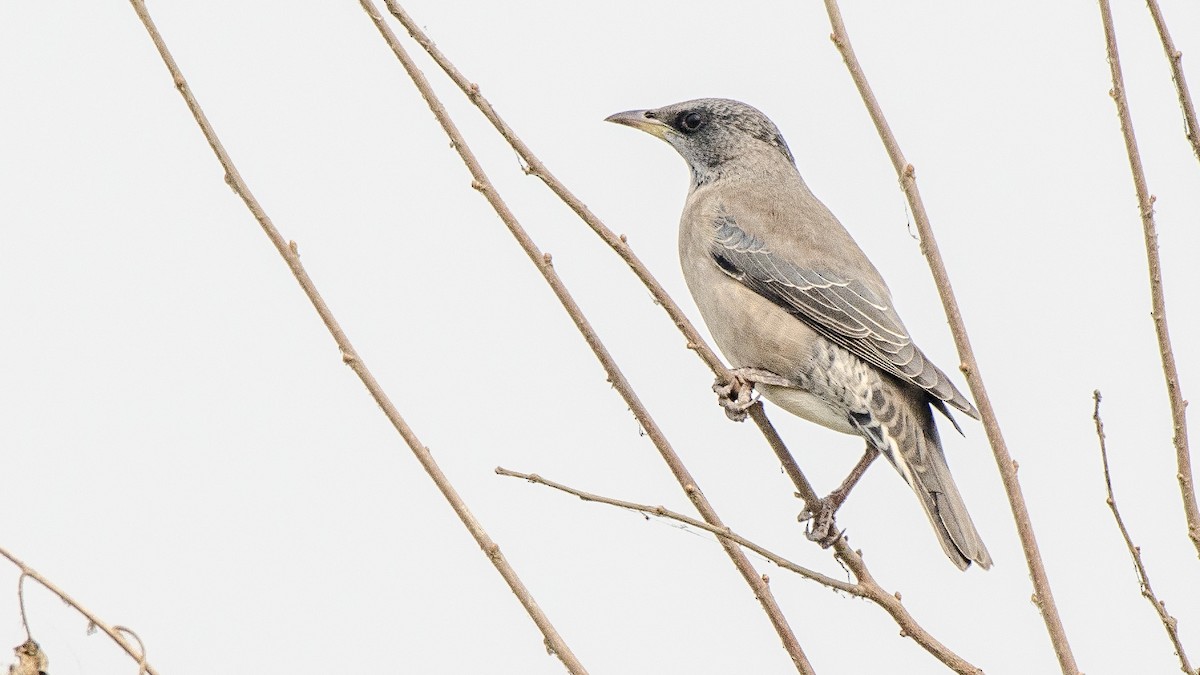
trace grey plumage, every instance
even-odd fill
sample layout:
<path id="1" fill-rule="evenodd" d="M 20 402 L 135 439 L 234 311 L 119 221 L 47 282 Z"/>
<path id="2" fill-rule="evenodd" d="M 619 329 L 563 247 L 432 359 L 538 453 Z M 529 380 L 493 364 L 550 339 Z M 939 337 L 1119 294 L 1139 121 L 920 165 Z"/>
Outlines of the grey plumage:
<path id="1" fill-rule="evenodd" d="M 758 384 L 763 396 L 788 411 L 837 431 L 861 435 L 888 459 L 915 491 L 949 558 L 963 570 L 973 561 L 987 569 L 992 562 L 949 472 L 931 411 L 931 405 L 950 417 L 948 405 L 978 419 L 975 407 L 913 342 L 892 305 L 890 293 L 879 273 L 831 212 L 812 194 L 796 169 L 793 156 L 777 128 L 764 114 L 746 104 L 724 99 L 699 99 L 652 110 L 629 111 L 607 118 L 665 139 L 688 161 L 693 180 L 680 222 L 679 251 L 685 280 L 718 346 L 734 367 L 764 370 L 788 379 L 792 385 Z"/>

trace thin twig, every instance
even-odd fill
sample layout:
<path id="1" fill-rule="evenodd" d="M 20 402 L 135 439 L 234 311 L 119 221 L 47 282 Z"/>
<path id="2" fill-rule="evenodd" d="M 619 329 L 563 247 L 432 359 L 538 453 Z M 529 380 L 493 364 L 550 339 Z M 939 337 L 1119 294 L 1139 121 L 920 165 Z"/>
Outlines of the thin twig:
<path id="1" fill-rule="evenodd" d="M 953 670 L 963 675 L 982 675 L 982 671 L 947 649 L 921 628 L 901 604 L 899 594 L 892 594 L 882 589 L 866 571 L 860 556 L 849 549 L 843 538 L 838 541 L 844 549 L 838 552 L 858 581 L 850 583 L 830 577 L 797 564 L 734 532 L 729 527 L 716 527 L 665 508 L 597 495 L 546 479 L 537 474 L 528 474 L 497 467 L 496 474 L 522 479 L 573 495 L 585 501 L 605 504 L 672 520 L 713 533 L 720 540 L 733 542 L 754 552 L 780 567 L 835 590 L 873 601 L 889 612 L 900 626 L 902 636 L 911 638 Z"/>
<path id="2" fill-rule="evenodd" d="M 907 162 L 887 122 L 853 50 L 836 0 L 824 0 L 833 31 L 831 38 L 839 50 L 893 164 L 906 197 L 920 236 L 921 249 L 927 260 L 944 307 L 961 361 L 961 366 L 980 413 L 1002 480 L 1019 535 L 1035 591 L 1035 601 L 1041 612 L 1061 668 L 1064 675 L 1076 675 L 1078 669 L 1055 602 L 1017 475 L 1016 467 L 1003 437 L 996 414 L 986 390 L 951 284 L 918 189 L 913 166 Z"/>
<path id="3" fill-rule="evenodd" d="M 119 626 L 111 626 L 105 622 L 79 603 L 53 583 L 0 546 L 0 555 L 6 558 L 20 570 L 22 580 L 26 577 L 32 579 L 55 595 L 86 618 L 90 625 L 102 631 L 139 664 L 141 670 L 149 675 L 157 675 L 157 671 L 145 661 L 144 648 L 138 638 L 138 646 L 131 644 L 122 633 L 126 632 L 132 635 L 132 631 Z M 22 593 L 21 600 L 22 618 L 24 622 L 24 602 Z M 27 637 L 30 637 L 28 627 L 26 623 Z"/>
<path id="4" fill-rule="evenodd" d="M 1177 473 L 1188 530 L 1188 536 L 1200 557 L 1200 512 L 1194 487 L 1186 419 L 1186 402 L 1183 397 L 1168 327 L 1161 267 L 1153 205 L 1156 198 L 1149 192 L 1128 106 L 1110 7 L 1107 0 L 1100 0 L 1099 5 L 1106 38 L 1106 45 L 1113 86 L 1109 93 L 1115 102 L 1132 175 L 1142 223 L 1149 275 L 1153 317 L 1172 416 L 1174 446 L 1176 451 Z M 1161 30 L 1165 33 L 1165 24 Z"/>
<path id="5" fill-rule="evenodd" d="M 635 392 L 553 268 L 550 256 L 541 252 L 492 185 L 473 153 L 425 78 L 384 20 L 372 0 L 359 0 L 362 6 L 419 91 L 473 178 L 472 186 L 484 196 L 544 278 L 605 370 L 609 381 L 622 397 L 704 520 L 716 527 L 725 526 Z M 799 672 L 807 675 L 815 672 L 768 585 L 739 547 L 727 541 L 722 541 L 723 547 L 761 604 L 784 647 Z"/>
<path id="6" fill-rule="evenodd" d="M 18 587 L 17 592 L 22 625 L 26 635 L 27 640 L 33 639 L 28 621 L 25 602 L 24 591 L 24 581 L 28 575 L 23 571 L 18 580 Z"/>
<path id="7" fill-rule="evenodd" d="M 576 675 L 583 675 L 588 672 L 569 648 L 501 552 L 499 547 L 470 511 L 432 456 L 403 418 L 355 350 L 303 267 L 295 243 L 285 240 L 246 185 L 201 108 L 147 11 L 143 0 L 130 0 L 157 49 L 194 118 L 225 171 L 225 180 L 246 205 L 286 263 L 340 349 L 342 359 L 357 375 L 485 554 L 495 567 L 543 635 L 548 650 L 560 659 L 568 671 Z"/>
<path id="8" fill-rule="evenodd" d="M 139 667 L 139 675 L 142 675 L 147 672 L 148 668 L 147 656 L 145 646 L 139 635 L 134 631 L 124 626 L 115 625 L 111 628 L 115 631 L 132 637 L 137 644 L 139 649 L 139 656 L 136 657 Z"/>
<path id="9" fill-rule="evenodd" d="M 1197 116 L 1186 81 L 1182 65 L 1182 52 L 1177 50 L 1167 28 L 1166 23 L 1157 0 L 1147 0 L 1147 5 L 1156 27 L 1171 69 L 1172 75 L 1184 120 L 1185 136 L 1189 142 L 1197 159 L 1200 160 L 1200 124 L 1197 120 Z"/>
<path id="10" fill-rule="evenodd" d="M 780 567 L 830 588 L 863 597 L 863 593 L 856 585 L 823 574 L 797 564 L 735 533 L 728 527 L 715 527 L 705 522 L 671 510 L 663 506 L 654 506 L 602 496 L 577 489 L 545 478 L 539 475 L 517 472 L 498 466 L 494 471 L 499 475 L 522 479 L 532 483 L 543 485 L 575 496 L 584 501 L 604 504 L 673 520 L 729 540 L 760 555 Z"/>
<path id="11" fill-rule="evenodd" d="M 721 382 L 730 382 L 732 374 L 700 334 L 678 305 L 629 246 L 624 235 L 617 235 L 587 208 L 562 182 L 558 180 L 505 121 L 498 114 L 476 84 L 467 79 L 436 46 L 430 38 L 395 0 L 384 0 L 389 10 L 415 40 L 476 106 L 525 163 L 527 173 L 537 177 L 570 208 L 607 244 L 616 252 L 648 289 L 686 339 L 688 348 L 694 350 Z M 923 629 L 903 610 L 895 596 L 875 584 L 860 556 L 841 539 L 835 546 L 835 551 L 859 577 L 870 581 L 866 588 L 872 589 L 871 597 L 895 618 L 905 632 L 941 661 L 961 673 L 977 672 L 975 668 L 946 648 Z M 820 499 L 766 415 L 761 402 L 755 402 L 748 413 L 768 442 L 808 509 L 814 509 Z"/>
<path id="12" fill-rule="evenodd" d="M 1106 502 L 1111 511 L 1133 561 L 1141 593 L 1150 602 L 1164 627 L 1179 659 L 1183 671 L 1189 675 L 1197 675 L 1187 657 L 1179 636 L 1177 620 L 1166 611 L 1165 602 L 1160 601 L 1153 590 L 1142 557 L 1140 547 L 1135 545 L 1119 511 L 1113 491 L 1104 430 L 1100 414 L 1101 392 L 1096 389 L 1093 394 L 1094 404 L 1093 418 L 1099 443 L 1106 489 Z"/>

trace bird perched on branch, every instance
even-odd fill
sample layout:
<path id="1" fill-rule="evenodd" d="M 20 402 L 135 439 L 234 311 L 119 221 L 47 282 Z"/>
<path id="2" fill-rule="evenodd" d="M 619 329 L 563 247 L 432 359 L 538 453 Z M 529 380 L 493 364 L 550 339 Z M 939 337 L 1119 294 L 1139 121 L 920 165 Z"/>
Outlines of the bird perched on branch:
<path id="1" fill-rule="evenodd" d="M 31 638 L 13 650 L 18 659 L 18 663 L 9 667 L 9 675 L 47 675 L 48 669 L 48 657 L 40 648 L 37 642 Z"/>
<path id="2" fill-rule="evenodd" d="M 775 125 L 755 107 L 727 99 L 699 99 L 650 110 L 637 110 L 614 114 L 606 120 L 629 126 L 666 140 L 684 157 L 692 172 L 692 183 L 680 221 L 679 250 L 685 280 L 716 343 L 734 367 L 735 380 L 715 385 L 731 418 L 744 418 L 756 383 L 763 397 L 789 412 L 832 429 L 866 438 L 868 449 L 860 468 L 864 469 L 876 451 L 884 455 L 914 490 L 949 558 L 962 570 L 974 562 L 987 569 L 992 562 L 949 472 L 930 406 L 951 417 L 947 405 L 978 419 L 976 408 L 916 346 L 892 305 L 890 292 L 879 273 L 829 209 L 812 194 L 797 170 L 793 156 Z M 844 492 L 823 500 L 820 514 L 829 525 Z M 826 546 L 839 536 L 835 528 Z"/>

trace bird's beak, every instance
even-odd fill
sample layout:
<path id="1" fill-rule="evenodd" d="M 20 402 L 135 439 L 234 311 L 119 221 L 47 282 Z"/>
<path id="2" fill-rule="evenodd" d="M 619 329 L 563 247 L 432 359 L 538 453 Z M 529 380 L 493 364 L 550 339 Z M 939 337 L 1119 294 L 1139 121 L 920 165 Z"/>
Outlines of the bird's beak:
<path id="1" fill-rule="evenodd" d="M 671 127 L 651 115 L 652 111 L 646 110 L 631 110 L 610 115 L 605 121 L 632 127 L 665 140 L 667 135 L 671 131 Z"/>

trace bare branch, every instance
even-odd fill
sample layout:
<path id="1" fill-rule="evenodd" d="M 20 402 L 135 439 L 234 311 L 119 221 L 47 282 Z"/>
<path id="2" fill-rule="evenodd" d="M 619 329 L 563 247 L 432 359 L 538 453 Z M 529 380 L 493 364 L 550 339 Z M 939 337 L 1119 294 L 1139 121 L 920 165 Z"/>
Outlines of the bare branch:
<path id="1" fill-rule="evenodd" d="M 551 623 L 500 550 L 468 508 L 429 452 L 403 418 L 355 350 L 303 267 L 295 243 L 285 240 L 246 185 L 201 108 L 148 13 L 143 0 L 130 0 L 197 123 L 224 170 L 226 182 L 244 202 L 286 263 L 334 339 L 341 352 L 343 361 L 355 372 L 470 533 L 503 578 L 545 638 L 546 647 L 563 662 L 569 672 L 575 675 L 583 675 L 587 672 Z"/>
<path id="2" fill-rule="evenodd" d="M 157 675 L 157 671 L 146 662 L 144 646 L 132 631 L 120 626 L 111 626 L 87 609 L 58 587 L 5 549 L 0 547 L 0 555 L 6 558 L 20 570 L 21 576 L 18 585 L 18 590 L 21 607 L 22 620 L 26 630 L 27 638 L 31 638 L 25 615 L 23 584 L 25 578 L 32 579 L 58 597 L 66 604 L 74 609 L 87 619 L 89 627 L 93 626 L 103 632 L 140 665 L 140 671 L 150 675 Z M 136 647 L 123 634 L 133 635 L 137 643 Z"/>
<path id="3" fill-rule="evenodd" d="M 858 554 L 846 548 L 846 555 L 838 554 L 847 564 L 858 581 L 854 583 L 847 583 L 801 566 L 737 534 L 727 527 L 716 527 L 665 508 L 606 497 L 587 492 L 546 479 L 537 474 L 521 473 L 497 467 L 496 474 L 522 479 L 573 495 L 585 501 L 605 504 L 672 520 L 712 533 L 722 541 L 730 541 L 755 552 L 780 567 L 833 589 L 875 602 L 891 614 L 901 628 L 901 635 L 912 639 L 953 670 L 963 675 L 982 675 L 982 671 L 956 655 L 926 632 L 906 611 L 900 601 L 899 593 L 892 594 L 882 589 L 866 571 Z M 840 539 L 841 546 L 846 546 L 844 539 Z"/>
<path id="4" fill-rule="evenodd" d="M 1153 205 L 1156 198 L 1149 193 L 1126 96 L 1110 6 L 1107 0 L 1099 0 L 1113 87 L 1110 93 L 1115 102 L 1132 175 L 1142 223 L 1150 281 L 1152 312 L 1171 410 L 1178 472 L 1177 473 L 1190 540 L 1200 556 L 1200 514 L 1194 486 L 1186 421 L 1186 402 L 1183 397 L 1168 327 Z M 1161 30 L 1165 33 L 1165 24 Z"/>
<path id="5" fill-rule="evenodd" d="M 413 38 L 464 93 L 515 151 L 526 165 L 526 173 L 537 177 L 557 196 L 618 255 L 645 286 L 685 338 L 687 348 L 694 351 L 723 384 L 732 382 L 733 375 L 678 305 L 629 246 L 625 236 L 616 234 L 588 209 L 586 205 L 559 180 L 550 171 L 506 122 L 498 114 L 481 92 L 477 84 L 470 82 L 436 46 L 430 38 L 395 0 L 385 0 L 388 9 Z M 764 414 L 761 404 L 756 404 L 757 412 L 750 415 L 773 449 L 790 457 L 783 441 Z M 807 509 L 815 509 L 819 496 L 811 489 L 800 489 L 800 483 L 808 484 L 801 473 L 797 486 Z M 799 471 L 794 462 L 790 462 L 794 471 Z"/>
<path id="6" fill-rule="evenodd" d="M 389 10 L 415 40 L 476 106 L 517 153 L 528 168 L 526 172 L 538 177 L 619 255 L 642 282 L 687 340 L 687 347 L 695 351 L 721 381 L 730 382 L 733 376 L 676 303 L 632 250 L 623 235 L 617 235 L 593 214 L 562 182 L 558 180 L 494 109 L 475 83 L 470 82 L 435 45 L 429 37 L 395 0 L 385 0 Z M 748 411 L 791 480 L 806 508 L 815 508 L 820 498 L 800 468 L 766 415 L 761 402 L 756 402 Z M 946 648 L 909 618 L 897 598 L 876 585 L 867 585 L 878 591 L 876 600 L 903 626 L 909 622 L 905 631 L 941 661 L 960 673 L 974 673 L 978 670 Z M 859 579 L 872 579 L 860 555 L 850 549 L 843 539 L 834 544 L 836 554 L 845 561 Z"/>
<path id="7" fill-rule="evenodd" d="M 898 594 L 889 593 L 879 586 L 870 573 L 860 551 L 851 548 L 843 535 L 839 536 L 833 545 L 836 557 L 846 565 L 868 597 L 888 612 L 902 629 L 902 634 L 911 637 L 937 659 L 955 671 L 964 674 L 982 672 L 944 645 L 921 627 L 906 611 L 899 601 Z M 773 451 L 796 488 L 797 493 L 806 504 L 816 504 L 819 497 L 812 486 L 782 442 L 767 418 L 760 400 L 747 411 L 764 432 Z"/>
<path id="8" fill-rule="evenodd" d="M 1189 142 L 1197 159 L 1200 160 L 1200 126 L 1187 84 L 1182 66 L 1182 52 L 1177 50 L 1167 28 L 1166 23 L 1157 0 L 1147 0 L 1147 5 L 1159 34 L 1165 53 L 1169 62 L 1181 109 L 1184 119 L 1184 126 L 1185 136 Z"/>
<path id="9" fill-rule="evenodd" d="M 498 475 L 523 479 L 529 482 L 546 486 L 575 496 L 584 501 L 604 504 L 676 521 L 729 540 L 760 555 L 780 567 L 789 570 L 832 589 L 864 597 L 856 585 L 836 579 L 802 566 L 768 550 L 759 545 L 736 534 L 728 527 L 715 527 L 705 522 L 668 509 L 663 506 L 652 506 L 603 496 L 587 492 L 544 478 L 537 474 L 530 474 L 512 471 L 498 466 L 495 471 Z"/>
<path id="10" fill-rule="evenodd" d="M 371 0 L 359 0 L 362 6 L 421 94 L 472 176 L 472 186 L 484 196 L 547 282 L 604 369 L 609 381 L 628 406 L 697 510 L 707 522 L 716 527 L 724 527 L 719 517 L 626 378 L 553 268 L 550 255 L 541 252 L 492 185 L 473 153 L 424 77 L 389 27 Z M 798 671 L 807 675 L 815 672 L 770 589 L 741 549 L 730 542 L 722 541 L 722 545 L 739 572 L 755 594 Z"/>
<path id="11" fill-rule="evenodd" d="M 1153 607 L 1163 625 L 1179 659 L 1183 672 L 1193 675 L 1197 672 L 1190 664 L 1179 636 L 1177 620 L 1166 611 L 1164 602 L 1160 601 L 1153 590 L 1142 557 L 1140 547 L 1135 545 L 1129 533 L 1118 508 L 1113 491 L 1106 445 L 1106 439 L 1100 414 L 1101 392 L 1095 389 L 1093 396 L 1094 402 L 1094 412 L 1093 417 L 1100 449 L 1107 496 L 1106 500 L 1133 561 L 1141 593 Z"/>
<path id="12" fill-rule="evenodd" d="M 939 292 L 961 361 L 960 367 L 965 376 L 980 413 L 997 464 L 1016 525 L 1035 590 L 1036 602 L 1041 612 L 1062 671 L 1066 675 L 1077 675 L 1078 669 L 1058 611 L 1017 475 L 1016 465 L 1010 454 L 1002 434 L 996 414 L 986 390 L 951 284 L 918 189 L 913 166 L 907 162 L 887 122 L 853 50 L 836 0 L 824 0 L 833 31 L 831 38 L 841 54 L 888 153 L 907 199 L 921 239 L 921 249 L 926 258 Z"/>

